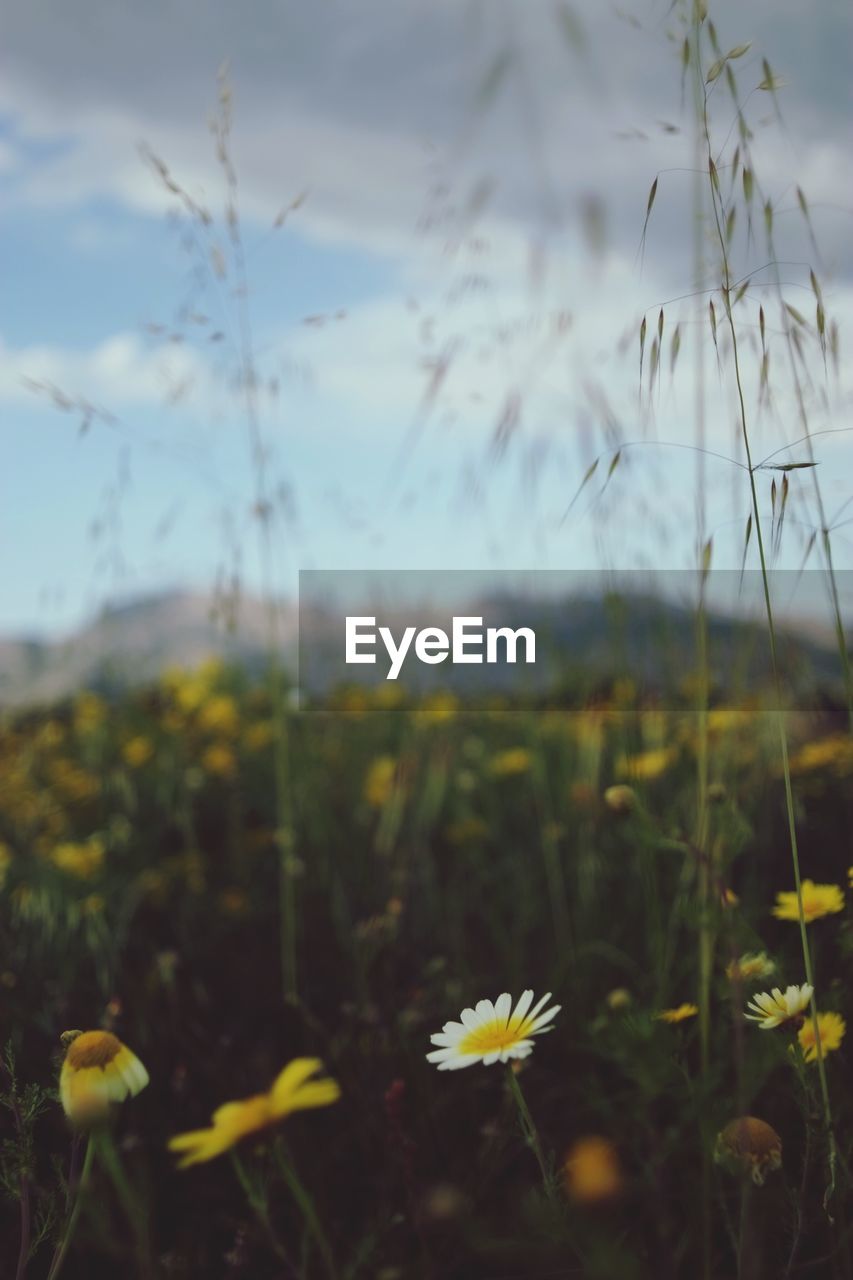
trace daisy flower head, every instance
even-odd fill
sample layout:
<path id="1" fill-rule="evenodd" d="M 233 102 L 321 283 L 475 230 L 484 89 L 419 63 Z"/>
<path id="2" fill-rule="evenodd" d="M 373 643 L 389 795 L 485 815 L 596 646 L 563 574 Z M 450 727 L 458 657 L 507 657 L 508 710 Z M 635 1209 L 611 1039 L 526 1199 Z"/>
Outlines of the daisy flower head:
<path id="1" fill-rule="evenodd" d="M 109 1031 L 66 1031 L 61 1038 L 66 1050 L 60 1074 L 59 1091 L 63 1109 L 73 1124 L 86 1125 L 105 1118 L 110 1103 L 123 1101 L 129 1096 L 136 1096 L 149 1082 L 148 1072 L 134 1053 Z"/>
<path id="2" fill-rule="evenodd" d="M 278 1076 L 268 1092 L 221 1105 L 212 1117 L 212 1127 L 174 1136 L 168 1144 L 170 1150 L 181 1155 L 178 1167 L 184 1169 L 194 1164 L 209 1161 L 226 1152 L 243 1138 L 271 1127 L 293 1112 L 330 1105 L 340 1098 L 340 1087 L 331 1079 L 310 1080 L 323 1066 L 319 1059 L 299 1058 L 290 1062 Z"/>
<path id="3" fill-rule="evenodd" d="M 839 1048 L 846 1031 L 846 1024 L 844 1019 L 839 1013 L 830 1012 L 826 1013 L 818 1013 L 816 1021 L 820 1036 L 820 1053 L 823 1057 L 828 1052 Z M 798 1034 L 798 1040 L 806 1062 L 816 1062 L 818 1058 L 818 1045 L 814 1018 L 810 1017 L 803 1023 Z"/>
<path id="4" fill-rule="evenodd" d="M 810 878 L 801 882 L 803 912 L 804 920 L 808 923 L 833 913 L 841 912 L 844 907 L 844 900 L 841 888 L 834 884 L 815 884 Z M 777 892 L 773 915 L 780 920 L 799 921 L 800 916 L 797 891 Z"/>
<path id="5" fill-rule="evenodd" d="M 676 1024 L 697 1015 L 699 1011 L 697 1005 L 690 1003 L 683 1003 L 679 1006 L 674 1008 L 662 1010 L 655 1015 L 656 1019 L 671 1024 Z"/>
<path id="6" fill-rule="evenodd" d="M 774 988 L 771 993 L 758 993 L 748 1004 L 748 1009 L 753 1011 L 744 1013 L 747 1019 L 758 1023 L 761 1029 L 772 1029 L 802 1018 L 809 1005 L 813 990 L 811 984 L 805 983 L 799 986 L 791 985 L 783 993 L 780 988 Z"/>
<path id="7" fill-rule="evenodd" d="M 556 1005 L 544 1009 L 551 997 L 550 991 L 533 1006 L 533 990 L 524 990 L 513 1011 L 511 995 L 503 992 L 494 1003 L 490 1000 L 480 1000 L 474 1008 L 465 1008 L 460 1015 L 460 1022 L 446 1022 L 441 1032 L 433 1034 L 430 1039 L 438 1048 L 427 1054 L 427 1060 L 436 1064 L 439 1070 L 456 1070 L 481 1062 L 485 1065 L 525 1058 L 531 1053 L 534 1043 L 531 1036 L 553 1029 L 548 1025 L 562 1006 Z"/>

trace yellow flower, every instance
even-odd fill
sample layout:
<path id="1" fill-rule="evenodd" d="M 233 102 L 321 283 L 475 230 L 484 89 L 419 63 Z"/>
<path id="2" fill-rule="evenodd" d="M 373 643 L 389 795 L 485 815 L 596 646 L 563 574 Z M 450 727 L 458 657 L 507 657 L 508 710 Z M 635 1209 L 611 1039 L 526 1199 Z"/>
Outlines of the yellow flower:
<path id="1" fill-rule="evenodd" d="M 765 952 L 758 953 L 746 953 L 726 967 L 726 974 L 730 981 L 744 982 L 756 979 L 762 979 L 772 975 L 776 968 L 775 962 L 770 959 Z"/>
<path id="2" fill-rule="evenodd" d="M 490 1000 L 480 1000 L 475 1007 L 462 1010 L 459 1022 L 446 1022 L 441 1032 L 430 1035 L 431 1043 L 439 1047 L 426 1055 L 428 1061 L 437 1064 L 439 1070 L 456 1070 L 481 1062 L 485 1065 L 528 1057 L 533 1047 L 531 1036 L 553 1029 L 548 1026 L 561 1007 L 556 1005 L 540 1013 L 552 995 L 549 991 L 532 1009 L 533 990 L 525 990 L 513 1010 L 511 995 L 502 993 L 494 1003 Z"/>
<path id="3" fill-rule="evenodd" d="M 82 693 L 74 702 L 74 720 L 75 730 L 82 735 L 96 732 L 105 721 L 107 714 L 107 708 L 105 703 L 98 695 L 91 693 Z"/>
<path id="4" fill-rule="evenodd" d="M 763 1185 L 768 1173 L 780 1169 L 782 1161 L 782 1146 L 780 1137 L 770 1125 L 756 1117 L 744 1116 L 729 1122 L 718 1135 L 714 1155 L 715 1160 L 731 1170 L 748 1174 L 756 1185 Z"/>
<path id="5" fill-rule="evenodd" d="M 197 723 L 202 730 L 209 732 L 217 732 L 227 736 L 235 734 L 239 726 L 239 715 L 236 702 L 232 695 L 220 694 L 211 697 L 200 707 L 197 717 Z"/>
<path id="6" fill-rule="evenodd" d="M 629 813 L 636 807 L 637 799 L 636 793 L 630 786 L 623 784 L 618 784 L 607 787 L 602 795 L 606 807 L 616 814 L 623 815 Z"/>
<path id="7" fill-rule="evenodd" d="M 803 910 L 804 919 L 807 923 L 829 914 L 842 911 L 844 906 L 843 894 L 839 886 L 832 884 L 815 884 L 810 878 L 801 882 Z M 798 921 L 800 917 L 796 891 L 776 893 L 777 904 L 773 910 L 773 915 L 780 920 Z"/>
<path id="8" fill-rule="evenodd" d="M 76 1124 L 86 1124 L 105 1117 L 111 1102 L 121 1102 L 129 1096 L 136 1096 L 149 1082 L 148 1072 L 138 1058 L 113 1033 L 97 1030 L 88 1032 L 72 1031 L 64 1033 L 62 1039 L 67 1051 L 60 1073 L 60 1098 L 66 1114 Z"/>
<path id="9" fill-rule="evenodd" d="M 836 733 L 819 740 L 806 744 L 790 758 L 790 768 L 793 773 L 806 773 L 830 767 L 837 775 L 853 772 L 853 739 L 846 733 Z"/>
<path id="10" fill-rule="evenodd" d="M 773 989 L 771 993 L 757 994 L 747 1007 L 754 1012 L 745 1014 L 746 1019 L 759 1023 L 760 1029 L 773 1029 L 786 1023 L 800 1019 L 810 1002 L 813 990 L 811 984 L 805 983 L 800 986 L 790 985 L 784 993 L 778 988 Z"/>
<path id="11" fill-rule="evenodd" d="M 202 766 L 207 773 L 221 778 L 232 778 L 236 771 L 236 759 L 234 753 L 228 745 L 223 743 L 213 743 L 203 753 L 201 759 Z"/>
<path id="12" fill-rule="evenodd" d="M 675 1024 L 695 1016 L 698 1014 L 698 1006 L 691 1003 L 683 1003 L 679 1006 L 671 1009 L 661 1010 L 656 1016 L 656 1018 L 669 1024 Z"/>
<path id="13" fill-rule="evenodd" d="M 299 1058 L 290 1062 L 279 1075 L 268 1093 L 221 1105 L 212 1117 L 212 1128 L 177 1135 L 168 1142 L 169 1150 L 182 1155 L 178 1167 L 183 1168 L 213 1159 L 227 1151 L 243 1138 L 273 1126 L 293 1112 L 330 1105 L 340 1098 L 340 1088 L 333 1079 L 308 1080 L 323 1068 L 320 1059 Z"/>
<path id="14" fill-rule="evenodd" d="M 458 698 L 450 692 L 439 692 L 425 697 L 421 705 L 412 713 L 413 722 L 417 728 L 427 728 L 444 724 L 454 720 L 458 712 Z"/>
<path id="15" fill-rule="evenodd" d="M 383 808 L 391 797 L 393 793 L 397 764 L 395 758 L 389 755 L 382 755 L 373 760 L 368 769 L 364 785 L 364 796 L 368 804 L 374 808 Z"/>
<path id="16" fill-rule="evenodd" d="M 623 756 L 617 761 L 616 770 L 619 776 L 627 777 L 633 780 L 652 780 L 662 775 L 673 764 L 677 757 L 677 749 L 673 747 L 661 747 L 629 756 Z"/>
<path id="17" fill-rule="evenodd" d="M 131 768 L 141 768 L 150 760 L 154 753 L 154 747 L 150 740 L 142 735 L 137 735 L 126 742 L 122 749 L 122 754 L 125 761 Z"/>
<path id="18" fill-rule="evenodd" d="M 828 1052 L 839 1048 L 846 1031 L 845 1019 L 837 1013 L 817 1013 L 817 1024 L 820 1035 L 820 1049 L 822 1058 Z M 815 1062 L 818 1058 L 818 1047 L 814 1018 L 808 1018 L 799 1031 L 798 1038 L 806 1062 Z"/>
<path id="19" fill-rule="evenodd" d="M 246 750 L 253 752 L 263 751 L 273 742 L 275 734 L 272 722 L 267 720 L 261 720 L 247 727 L 244 732 L 243 740 Z"/>
<path id="20" fill-rule="evenodd" d="M 70 875 L 82 880 L 92 879 L 101 868 L 105 854 L 104 842 L 98 836 L 92 836 L 85 842 L 80 843 L 68 842 L 57 844 L 51 854 L 51 860 L 56 867 Z"/>
<path id="21" fill-rule="evenodd" d="M 532 756 L 530 751 L 522 747 L 517 747 L 506 750 L 495 755 L 490 762 L 490 772 L 496 777 L 503 778 L 517 775 L 528 772 L 532 763 Z"/>
<path id="22" fill-rule="evenodd" d="M 584 1204 L 594 1204 L 614 1198 L 622 1190 L 622 1177 L 619 1163 L 613 1143 L 601 1136 L 593 1135 L 576 1140 L 566 1158 L 563 1169 L 566 1192 L 572 1200 Z"/>

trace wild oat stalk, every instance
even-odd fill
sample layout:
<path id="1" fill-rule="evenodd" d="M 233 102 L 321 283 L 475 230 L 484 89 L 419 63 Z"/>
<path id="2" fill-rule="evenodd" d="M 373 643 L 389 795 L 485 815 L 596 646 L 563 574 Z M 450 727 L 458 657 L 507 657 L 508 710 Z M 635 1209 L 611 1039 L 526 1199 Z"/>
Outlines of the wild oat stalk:
<path id="1" fill-rule="evenodd" d="M 817 1055 L 824 1123 L 828 1148 L 829 1181 L 824 1198 L 826 1211 L 836 1187 L 837 1152 L 824 1058 L 821 1047 L 814 983 L 814 972 L 804 913 L 795 808 L 778 657 L 777 635 L 771 595 L 766 551 L 745 400 L 737 330 L 733 315 L 732 284 L 728 247 L 730 237 L 727 231 L 730 225 L 722 194 L 718 171 L 713 157 L 708 110 L 708 81 L 714 78 L 711 67 L 707 77 L 702 76 L 703 109 L 702 125 L 705 142 L 708 180 L 715 232 L 721 256 L 722 275 L 721 294 L 731 341 L 739 424 L 748 470 L 753 524 L 756 535 L 768 632 L 784 780 L 786 805 L 791 855 L 798 905 L 800 936 L 806 979 L 812 988 L 810 1007 L 815 1027 Z M 716 44 L 716 37 L 711 28 L 711 43 Z"/>

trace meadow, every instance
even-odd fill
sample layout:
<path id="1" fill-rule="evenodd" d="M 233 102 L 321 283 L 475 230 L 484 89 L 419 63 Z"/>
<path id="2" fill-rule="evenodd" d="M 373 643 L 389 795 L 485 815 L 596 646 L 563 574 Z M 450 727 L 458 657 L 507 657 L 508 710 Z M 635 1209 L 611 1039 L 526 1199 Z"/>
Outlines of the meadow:
<path id="1" fill-rule="evenodd" d="M 481 710 L 444 693 L 413 702 L 397 687 L 340 689 L 321 707 L 290 713 L 290 751 L 298 781 L 290 827 L 282 832 L 275 810 L 274 730 L 268 689 L 215 662 L 111 701 L 87 692 L 49 711 L 6 719 L 0 739 L 4 1041 L 2 1274 L 15 1275 L 21 1231 L 29 1233 L 32 1261 L 16 1275 L 46 1275 L 77 1198 L 82 1202 L 64 1274 L 398 1277 L 678 1276 L 701 1273 L 704 1247 L 716 1275 L 846 1275 L 851 1127 L 845 1033 L 853 936 L 847 895 L 852 751 L 842 714 L 789 715 L 801 856 L 818 888 L 804 886 L 837 1148 L 834 1189 L 824 1209 L 830 1174 L 809 1008 L 772 1030 L 743 1019 L 755 993 L 805 982 L 786 831 L 775 712 L 719 705 L 707 711 L 708 826 L 700 849 L 693 831 L 699 736 L 695 711 L 639 707 L 626 680 L 581 710 Z M 79 1184 L 86 1127 L 71 1128 L 55 1093 L 64 1031 L 110 1029 L 147 1067 L 149 1086 L 114 1109 L 112 1138 Z M 427 1060 L 431 1036 L 469 1004 L 530 988 L 561 1006 L 528 1058 L 444 1073 Z M 205 1127 L 220 1104 L 261 1095 L 290 1060 L 318 1059 L 340 1088 L 339 1100 L 258 1129 L 210 1160 L 180 1171 L 169 1138 Z M 294 938 L 282 957 L 282 874 L 293 889 Z M 757 1117 L 773 1134 L 744 1135 L 718 1137 L 740 1116 Z"/>
<path id="2" fill-rule="evenodd" d="M 626 1280 L 852 1278 L 853 1109 L 850 1088 L 853 688 L 838 571 L 849 503 L 843 466 L 818 466 L 844 443 L 842 335 L 807 193 L 764 142 L 768 126 L 784 131 L 781 76 L 751 44 L 723 42 L 703 0 L 666 13 L 683 118 L 683 165 L 648 177 L 637 218 L 635 274 L 672 194 L 691 246 L 682 294 L 650 302 L 607 339 L 621 371 L 630 366 L 627 414 L 585 366 L 572 487 L 561 495 L 554 536 L 592 525 L 604 562 L 648 514 L 689 512 L 660 553 L 680 542 L 695 584 L 695 661 L 665 703 L 638 689 L 625 671 L 521 703 L 353 684 L 297 702 L 281 657 L 278 575 L 289 535 L 291 495 L 268 441 L 281 390 L 252 334 L 251 252 L 232 142 L 233 92 L 225 70 L 211 127 L 223 198 L 209 209 L 152 149 L 144 152 L 193 270 L 189 302 L 178 310 L 174 341 L 222 350 L 222 398 L 244 438 L 252 483 L 234 526 L 257 570 L 268 608 L 268 666 L 261 679 L 212 659 L 135 686 L 82 688 L 50 705 L 5 711 L 0 720 L 0 1178 L 0 1274 L 22 1280 L 117 1276 L 303 1280 Z M 825 588 L 839 681 L 830 696 L 787 705 L 772 568 L 814 572 Z M 707 587 L 716 568 L 754 571 L 760 580 L 767 683 L 736 702 L 710 678 Z M 525 393 L 586 320 L 582 296 L 575 331 L 563 311 L 540 318 L 544 337 L 519 385 L 502 385 L 512 325 L 499 331 L 480 376 L 500 402 L 473 488 L 499 485 L 508 459 L 529 479 L 538 443 L 525 441 Z M 433 353 L 407 449 L 447 406 L 449 359 Z M 82 433 L 122 427 L 85 398 L 33 383 Z M 499 57 L 479 85 L 477 121 L 511 84 L 513 59 Z M 602 210 L 593 198 L 583 207 L 588 257 L 606 275 Z M 667 489 L 667 459 L 689 449 L 696 483 L 685 500 L 684 473 Z M 482 190 L 459 217 L 466 237 L 488 201 Z M 569 10 L 558 5 L 567 44 L 579 44 Z M 301 196 L 283 209 L 260 246 L 302 205 Z M 235 617 L 242 584 L 225 573 Z M 667 441 L 657 415 L 681 432 Z"/>

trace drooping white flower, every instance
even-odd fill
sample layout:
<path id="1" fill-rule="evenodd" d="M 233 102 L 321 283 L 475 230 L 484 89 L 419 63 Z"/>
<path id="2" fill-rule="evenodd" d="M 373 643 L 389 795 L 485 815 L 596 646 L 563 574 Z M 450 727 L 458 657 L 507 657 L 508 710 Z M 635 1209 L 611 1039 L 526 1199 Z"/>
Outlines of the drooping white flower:
<path id="1" fill-rule="evenodd" d="M 800 986 L 792 985 L 783 993 L 780 988 L 774 988 L 771 993 L 758 993 L 747 1005 L 754 1012 L 745 1014 L 747 1019 L 757 1022 L 761 1029 L 772 1029 L 800 1017 L 808 1008 L 812 995 L 813 988 L 809 983 L 805 983 Z"/>

